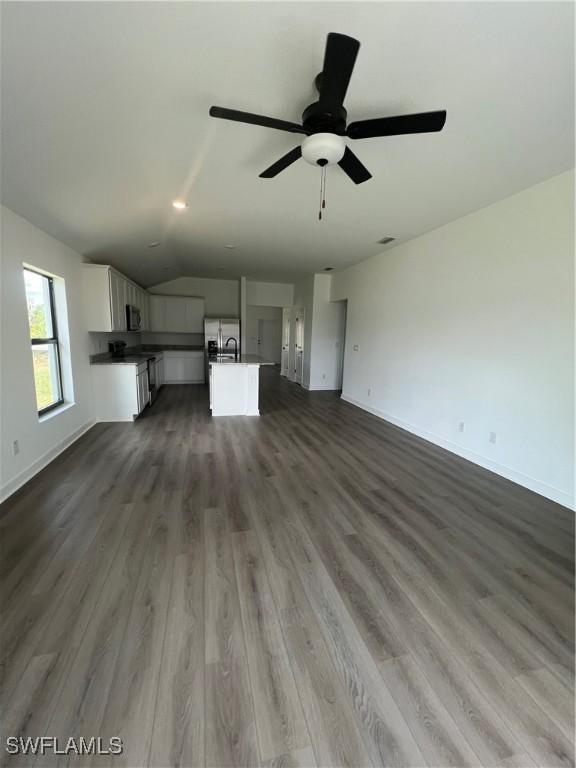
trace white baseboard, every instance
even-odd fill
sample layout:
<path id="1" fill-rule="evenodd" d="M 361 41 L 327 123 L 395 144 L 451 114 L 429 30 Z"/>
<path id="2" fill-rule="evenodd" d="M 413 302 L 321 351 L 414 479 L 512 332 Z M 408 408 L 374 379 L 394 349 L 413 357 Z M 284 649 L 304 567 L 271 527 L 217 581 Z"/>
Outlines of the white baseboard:
<path id="1" fill-rule="evenodd" d="M 341 387 L 332 386 L 326 385 L 312 385 L 308 386 L 302 383 L 303 388 L 309 391 L 340 391 Z"/>
<path id="2" fill-rule="evenodd" d="M 570 509 L 575 510 L 574 498 L 565 492 L 486 457 L 469 450 L 427 430 L 422 429 L 351 397 L 342 394 L 341 399 L 388 422 L 451 452 L 480 466 Z"/>
<path id="3" fill-rule="evenodd" d="M 8 498 L 43 469 L 72 444 L 97 423 L 95 419 L 91 419 L 82 426 L 44 454 L 0 489 L 0 503 L 4 501 Z"/>

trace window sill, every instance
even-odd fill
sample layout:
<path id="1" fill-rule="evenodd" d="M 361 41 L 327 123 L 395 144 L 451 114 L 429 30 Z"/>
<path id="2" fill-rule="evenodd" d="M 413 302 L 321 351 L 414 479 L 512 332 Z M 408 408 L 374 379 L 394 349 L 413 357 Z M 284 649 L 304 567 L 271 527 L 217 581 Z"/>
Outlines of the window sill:
<path id="1" fill-rule="evenodd" d="M 39 417 L 39 423 L 43 423 L 59 415 L 73 407 L 76 404 L 72 402 L 66 402 L 58 407 Z"/>

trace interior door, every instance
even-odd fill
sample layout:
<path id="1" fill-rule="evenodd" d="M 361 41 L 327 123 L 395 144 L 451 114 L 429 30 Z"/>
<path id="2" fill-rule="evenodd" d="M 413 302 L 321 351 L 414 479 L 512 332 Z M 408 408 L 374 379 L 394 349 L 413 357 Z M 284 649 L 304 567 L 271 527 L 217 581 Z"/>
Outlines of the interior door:
<path id="1" fill-rule="evenodd" d="M 282 323 L 282 337 L 281 360 L 281 376 L 289 376 L 290 339 L 290 331 L 292 310 L 291 306 L 283 308 Z"/>
<path id="2" fill-rule="evenodd" d="M 275 319 L 258 319 L 258 355 L 265 360 L 276 364 L 281 362 L 281 347 L 282 329 L 280 319 Z"/>
<path id="3" fill-rule="evenodd" d="M 295 314 L 294 344 L 295 346 L 294 355 L 295 359 L 294 376 L 294 380 L 302 386 L 303 380 L 304 344 L 305 313 L 303 308 L 298 308 Z"/>

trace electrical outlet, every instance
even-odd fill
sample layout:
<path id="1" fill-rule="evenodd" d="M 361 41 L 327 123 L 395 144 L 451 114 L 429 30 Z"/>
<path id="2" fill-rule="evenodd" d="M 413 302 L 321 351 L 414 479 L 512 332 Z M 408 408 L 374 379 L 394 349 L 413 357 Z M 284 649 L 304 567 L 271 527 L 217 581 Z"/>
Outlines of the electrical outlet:
<path id="1" fill-rule="evenodd" d="M 326 378 L 326 374 L 324 374 L 326 373 L 322 374 L 322 379 L 325 380 Z"/>
<path id="2" fill-rule="evenodd" d="M 369 387 L 367 391 L 367 396 L 370 397 L 371 397 L 371 388 Z"/>
<path id="3" fill-rule="evenodd" d="M 465 424 L 462 420 L 458 425 L 458 431 L 461 433 L 463 433 L 465 429 Z"/>
<path id="4" fill-rule="evenodd" d="M 496 442 L 497 436 L 495 432 L 490 432 L 489 435 L 489 441 L 491 444 L 495 444 Z"/>
<path id="5" fill-rule="evenodd" d="M 357 345 L 356 343 L 353 347 L 353 351 L 356 351 L 356 353 L 359 349 L 358 343 Z"/>
<path id="6" fill-rule="evenodd" d="M 12 455 L 15 456 L 19 453 L 20 449 L 18 440 L 14 440 L 12 444 Z"/>

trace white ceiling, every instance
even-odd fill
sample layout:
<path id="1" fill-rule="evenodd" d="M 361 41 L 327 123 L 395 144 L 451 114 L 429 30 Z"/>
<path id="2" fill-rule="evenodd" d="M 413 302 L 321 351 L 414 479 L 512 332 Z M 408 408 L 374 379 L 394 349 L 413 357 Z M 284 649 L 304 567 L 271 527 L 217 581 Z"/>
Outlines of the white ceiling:
<path id="1" fill-rule="evenodd" d="M 3 2 L 2 7 L 2 200 L 5 205 L 85 255 L 113 264 L 145 286 L 185 275 L 289 280 L 329 266 L 340 268 L 383 250 L 375 241 L 388 234 L 406 240 L 574 166 L 573 4 L 544 2 L 383 3 L 195 3 Z M 300 141 L 296 135 L 209 118 L 209 105 L 215 104 L 298 121 L 304 108 L 315 99 L 312 80 L 321 68 L 325 38 L 328 31 L 346 32 L 362 42 L 346 103 L 350 120 L 445 108 L 449 114 L 443 133 L 350 142 L 375 178 L 357 187 L 337 168 L 329 169 L 325 221 L 318 222 L 319 171 L 301 160 L 272 181 L 257 178 L 259 173 Z M 185 196 L 190 208 L 181 215 L 172 210 L 171 200 Z M 162 241 L 157 249 L 146 248 L 154 240 Z"/>

